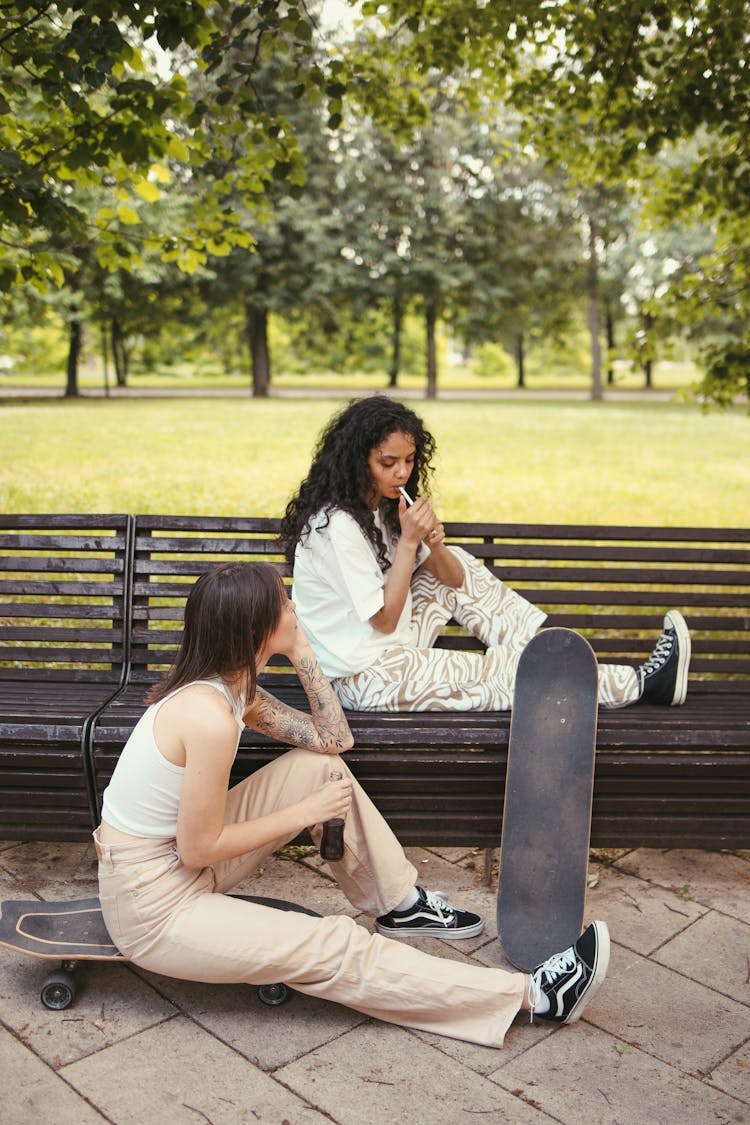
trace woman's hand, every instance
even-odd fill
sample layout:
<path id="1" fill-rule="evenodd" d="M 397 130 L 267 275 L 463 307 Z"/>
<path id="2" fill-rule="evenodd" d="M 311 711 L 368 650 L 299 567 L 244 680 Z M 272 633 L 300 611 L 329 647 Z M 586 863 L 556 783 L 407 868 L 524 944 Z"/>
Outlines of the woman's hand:
<path id="1" fill-rule="evenodd" d="M 290 599 L 286 597 L 282 604 L 282 610 L 278 625 L 271 637 L 267 639 L 260 662 L 260 667 L 267 662 L 271 656 L 276 654 L 285 656 L 294 664 L 296 657 L 302 658 L 311 654 L 311 648 L 307 637 L 297 619 L 295 603 Z"/>
<path id="2" fill-rule="evenodd" d="M 401 529 L 401 537 L 416 547 L 421 540 L 430 543 L 430 535 L 439 523 L 430 502 L 425 496 L 417 498 L 412 506 L 407 506 L 406 501 L 402 498 L 399 503 L 399 517 Z"/>
<path id="3" fill-rule="evenodd" d="M 430 549 L 431 555 L 420 565 L 444 584 L 452 588 L 459 588 L 464 580 L 464 571 L 459 561 L 445 546 L 446 533 L 444 525 L 435 514 L 431 504 L 425 497 L 419 497 L 410 508 L 403 498 L 399 503 L 399 515 L 402 531 L 401 540 L 407 543 L 409 552 L 416 552 L 420 539 Z M 411 573 L 407 579 L 411 582 Z M 378 628 L 375 620 L 371 619 Z"/>
<path id="4" fill-rule="evenodd" d="M 340 780 L 330 781 L 316 790 L 300 803 L 300 807 L 303 811 L 305 822 L 309 827 L 336 818 L 345 818 L 349 810 L 352 799 L 352 785 L 350 777 L 346 776 Z"/>

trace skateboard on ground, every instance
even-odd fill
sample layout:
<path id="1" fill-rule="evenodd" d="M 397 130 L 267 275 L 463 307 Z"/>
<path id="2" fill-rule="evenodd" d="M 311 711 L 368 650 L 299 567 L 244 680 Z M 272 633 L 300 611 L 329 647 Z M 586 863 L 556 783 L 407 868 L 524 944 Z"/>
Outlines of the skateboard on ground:
<path id="1" fill-rule="evenodd" d="M 587 877 L 597 718 L 598 672 L 596 658 L 588 642 L 574 630 L 551 627 L 538 633 L 527 645 L 519 662 L 512 709 L 502 827 L 497 913 L 498 936 L 507 958 L 522 971 L 531 971 L 550 956 L 563 951 L 576 941 L 582 930 Z"/>
<path id="2" fill-rule="evenodd" d="M 84 961 L 103 961 L 124 962 L 128 960 L 114 945 L 106 928 L 98 897 L 66 902 L 45 902 L 37 900 L 6 900 L 1 903 L 0 930 L 0 946 L 43 959 L 60 961 L 59 968 L 49 973 L 42 987 L 40 996 L 44 1006 L 53 1010 L 63 1010 L 71 1005 L 76 996 L 78 964 Z M 287 985 L 279 983 L 257 986 L 257 996 L 264 1003 L 273 1007 L 284 1003 L 288 997 Z M 285 900 L 252 896 L 232 896 L 277 909 L 293 911 L 319 917 L 317 912 Z"/>

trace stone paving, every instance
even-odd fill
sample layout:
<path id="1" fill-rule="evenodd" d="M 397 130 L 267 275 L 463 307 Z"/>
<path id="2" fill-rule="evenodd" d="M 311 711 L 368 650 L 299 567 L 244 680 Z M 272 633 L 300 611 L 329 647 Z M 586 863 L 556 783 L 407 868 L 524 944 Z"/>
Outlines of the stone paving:
<path id="1" fill-rule="evenodd" d="M 637 849 L 591 852 L 587 915 L 607 920 L 613 940 L 609 977 L 578 1025 L 560 1028 L 518 1016 L 501 1051 L 383 1024 L 340 1007 L 294 993 L 286 1005 L 272 1009 L 260 1003 L 253 988 L 202 985 L 158 977 L 125 964 L 89 964 L 74 1006 L 60 1013 L 44 1009 L 37 998 L 47 965 L 0 948 L 0 1122 L 4 1125 L 40 1125 L 237 1123 L 375 1125 L 380 1123 L 458 1125 L 479 1121 L 701 1125 L 750 1121 L 750 853 Z M 484 883 L 484 853 L 453 849 L 408 849 L 425 885 L 439 889 L 486 917 L 485 933 L 460 944 L 424 939 L 419 946 L 442 956 L 507 967 L 495 935 L 495 886 Z M 86 844 L 0 843 L 0 898 L 72 899 L 96 893 L 94 857 Z M 352 911 L 318 857 L 310 852 L 275 858 L 240 890 L 301 901 L 321 912 Z"/>

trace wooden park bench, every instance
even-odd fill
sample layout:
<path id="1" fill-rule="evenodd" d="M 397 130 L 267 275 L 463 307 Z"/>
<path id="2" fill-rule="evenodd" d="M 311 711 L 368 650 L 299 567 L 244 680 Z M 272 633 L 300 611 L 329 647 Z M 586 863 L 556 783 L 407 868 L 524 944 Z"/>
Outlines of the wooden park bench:
<path id="1" fill-rule="evenodd" d="M 97 713 L 125 682 L 132 518 L 127 516 L 16 515 L 0 517 L 0 838 L 77 840 L 84 839 L 96 814 L 89 780 L 88 755 L 90 727 Z"/>
<path id="2" fill-rule="evenodd" d="M 688 699 L 681 709 L 636 705 L 617 711 L 600 710 L 592 828 L 593 846 L 750 847 L 750 530 L 554 526 L 447 523 L 448 539 L 479 557 L 499 576 L 549 613 L 548 624 L 575 628 L 589 638 L 600 660 L 638 665 L 651 651 L 667 608 L 682 608 L 692 631 L 693 653 Z M 355 743 L 346 760 L 405 844 L 492 847 L 498 844 L 510 715 L 495 712 L 397 714 L 349 712 Z M 114 659 L 108 673 L 109 700 L 94 710 L 81 734 L 90 804 L 95 813 L 124 742 L 143 709 L 144 693 L 171 661 L 179 636 L 184 600 L 193 580 L 211 564 L 229 559 L 266 559 L 287 573 L 275 543 L 278 521 L 255 518 L 136 516 L 126 603 L 127 608 L 126 667 L 121 686 L 114 685 Z M 235 782 L 279 754 L 280 746 L 253 731 L 244 730 L 232 777 Z M 61 790 L 58 819 L 14 821 L 12 838 L 61 838 L 66 796 Z M 304 706 L 304 695 L 290 669 L 279 664 L 263 673 L 264 685 L 295 706 Z M 480 646 L 454 625 L 440 643 L 461 649 Z M 48 792 L 45 773 L 51 763 L 41 755 L 26 781 Z M 48 710 L 39 725 L 56 745 L 59 726 Z M 0 726 L 0 770 L 6 761 L 6 726 Z M 22 680 L 27 671 L 14 668 L 13 675 Z M 94 517 L 102 527 L 113 517 Z"/>

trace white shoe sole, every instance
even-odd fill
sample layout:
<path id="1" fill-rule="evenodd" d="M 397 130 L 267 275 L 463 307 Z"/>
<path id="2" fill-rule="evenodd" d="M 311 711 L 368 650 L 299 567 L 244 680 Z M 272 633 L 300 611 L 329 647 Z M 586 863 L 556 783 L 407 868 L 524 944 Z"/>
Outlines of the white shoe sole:
<path id="1" fill-rule="evenodd" d="M 376 922 L 376 928 L 381 935 L 393 938 L 405 938 L 435 937 L 447 940 L 458 940 L 470 938 L 478 935 L 483 931 L 484 923 L 482 920 L 470 927 L 463 927 L 459 930 L 441 929 L 437 927 L 407 927 L 391 928 L 382 926 Z"/>
<path id="2" fill-rule="evenodd" d="M 568 1025 L 577 1021 L 598 990 L 607 973 L 610 956 L 610 938 L 607 924 L 596 920 L 593 924 L 597 934 L 597 958 L 589 984 L 571 1011 L 564 1023 Z"/>
<path id="3" fill-rule="evenodd" d="M 675 683 L 675 690 L 670 706 L 679 706 L 684 703 L 687 693 L 688 672 L 691 654 L 691 643 L 689 630 L 685 620 L 681 613 L 675 609 L 667 613 L 664 620 L 664 627 L 674 629 L 678 644 L 678 665 Z"/>

